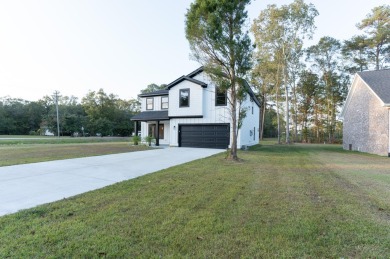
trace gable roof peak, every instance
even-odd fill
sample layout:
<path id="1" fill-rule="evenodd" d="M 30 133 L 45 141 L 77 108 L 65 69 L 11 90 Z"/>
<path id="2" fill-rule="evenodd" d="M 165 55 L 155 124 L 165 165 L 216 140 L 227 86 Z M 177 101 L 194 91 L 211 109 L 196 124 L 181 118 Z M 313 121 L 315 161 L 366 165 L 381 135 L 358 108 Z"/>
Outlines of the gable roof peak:
<path id="1" fill-rule="evenodd" d="M 199 85 L 204 88 L 208 87 L 207 86 L 207 84 L 201 81 L 195 79 L 191 77 L 183 75 L 174 81 L 169 84 L 168 84 L 166 89 L 170 90 L 171 88 L 185 80 L 186 80 Z"/>
<path id="2" fill-rule="evenodd" d="M 365 82 L 367 86 L 371 88 L 374 92 L 381 100 L 384 104 L 390 104 L 390 69 L 383 69 L 381 70 L 365 71 L 357 73 L 360 78 Z"/>
<path id="3" fill-rule="evenodd" d="M 195 76 L 204 71 L 204 66 L 202 66 L 197 69 L 188 74 L 187 77 L 193 78 Z"/>

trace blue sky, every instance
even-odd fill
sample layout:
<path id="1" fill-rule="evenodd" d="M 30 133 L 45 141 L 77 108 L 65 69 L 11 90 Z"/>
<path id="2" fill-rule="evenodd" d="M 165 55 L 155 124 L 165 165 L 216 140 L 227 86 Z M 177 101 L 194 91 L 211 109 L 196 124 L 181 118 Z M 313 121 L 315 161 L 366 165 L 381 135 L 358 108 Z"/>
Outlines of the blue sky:
<path id="1" fill-rule="evenodd" d="M 106 93 L 113 93 L 124 99 L 135 98 L 140 91 L 151 83 L 169 83 L 177 78 L 194 70 L 201 65 L 190 59 L 190 50 L 184 34 L 184 24 L 186 11 L 192 0 L 171 1 L 151 0 L 146 1 L 118 0 L 0 0 L 0 97 L 7 96 L 35 101 L 58 90 L 63 95 L 72 95 L 81 98 L 90 90 L 95 91 L 102 87 Z M 307 44 L 314 44 L 323 36 L 331 36 L 343 41 L 358 33 L 355 25 L 363 19 L 373 7 L 389 3 L 387 0 L 313 0 L 309 1 L 315 5 L 320 14 L 316 21 L 317 29 L 313 40 Z M 274 3 L 278 5 L 287 4 L 293 2 L 282 0 L 256 0 L 247 8 L 251 22 L 269 4 Z"/>

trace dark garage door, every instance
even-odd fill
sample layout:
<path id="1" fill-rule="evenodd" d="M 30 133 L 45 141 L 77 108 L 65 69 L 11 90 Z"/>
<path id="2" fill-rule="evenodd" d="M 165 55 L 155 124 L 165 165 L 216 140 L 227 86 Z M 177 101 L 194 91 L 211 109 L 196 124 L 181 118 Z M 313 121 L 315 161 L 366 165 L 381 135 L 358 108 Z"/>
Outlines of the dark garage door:
<path id="1" fill-rule="evenodd" d="M 192 125 L 179 125 L 179 147 L 187 147 L 210 148 L 217 148 L 226 149 L 229 144 L 230 128 L 228 124 L 196 124 Z"/>

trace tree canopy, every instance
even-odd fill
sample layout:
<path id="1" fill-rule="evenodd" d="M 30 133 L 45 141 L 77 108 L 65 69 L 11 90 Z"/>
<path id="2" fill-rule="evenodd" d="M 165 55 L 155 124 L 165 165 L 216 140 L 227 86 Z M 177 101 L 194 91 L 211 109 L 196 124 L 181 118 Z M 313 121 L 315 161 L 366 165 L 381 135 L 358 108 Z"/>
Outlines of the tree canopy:
<path id="1" fill-rule="evenodd" d="M 81 104 L 75 96 L 63 96 L 59 97 L 59 113 L 60 135 L 65 136 L 71 136 L 77 133 L 81 133 L 83 128 L 85 133 L 92 135 L 99 133 L 103 135 L 124 136 L 130 136 L 133 130 L 133 124 L 129 119 L 139 110 L 138 101 L 134 99 L 127 100 L 123 100 L 112 94 L 106 94 L 101 88 L 98 92 L 91 91 L 83 98 Z M 57 131 L 55 102 L 53 96 L 44 96 L 43 98 L 35 102 L 7 97 L 0 98 L 0 134 L 9 135 L 34 135 L 45 134 L 46 130 L 53 132 Z"/>
<path id="2" fill-rule="evenodd" d="M 270 82 L 273 86 L 273 90 L 276 96 L 277 113 L 279 114 L 279 103 L 280 89 L 282 85 L 284 86 L 286 122 L 286 142 L 289 143 L 289 114 L 290 110 L 289 105 L 290 99 L 288 94 L 290 88 L 295 92 L 295 84 L 300 65 L 300 57 L 304 54 L 303 45 L 303 41 L 306 37 L 311 38 L 315 30 L 314 20 L 318 13 L 313 4 L 307 4 L 301 0 L 295 0 L 293 3 L 279 7 L 275 5 L 269 5 L 265 10 L 261 11 L 258 18 L 254 20 L 252 27 L 252 31 L 255 37 L 257 49 L 255 55 L 257 62 L 254 70 L 260 71 L 265 67 L 273 66 L 274 80 Z M 259 77 L 259 73 L 252 74 L 258 81 L 262 81 L 264 77 Z M 280 143 L 280 131 L 277 137 Z M 293 106 L 294 110 L 296 110 L 296 105 Z M 292 97 L 296 98 L 295 94 Z"/>
<path id="3" fill-rule="evenodd" d="M 373 8 L 372 11 L 361 22 L 356 25 L 358 29 L 362 30 L 363 34 L 352 37 L 351 39 L 344 42 L 343 53 L 345 57 L 351 64 L 346 68 L 352 73 L 353 73 L 367 69 L 373 69 L 377 70 L 389 67 L 390 63 L 390 5 L 383 5 Z"/>
<path id="4" fill-rule="evenodd" d="M 229 158 L 234 160 L 238 160 L 237 153 L 237 132 L 244 113 L 238 104 L 244 98 L 244 85 L 241 80 L 246 76 L 252 65 L 251 59 L 252 51 L 251 41 L 247 30 L 245 30 L 245 24 L 247 21 L 247 12 L 245 8 L 250 2 L 250 0 L 222 0 L 218 1 L 210 0 L 196 0 L 190 7 L 186 14 L 186 28 L 185 26 L 186 37 L 189 42 L 193 57 L 204 66 L 206 70 L 219 87 L 226 89 L 229 93 L 228 97 L 232 124 L 232 133 L 231 148 Z"/>

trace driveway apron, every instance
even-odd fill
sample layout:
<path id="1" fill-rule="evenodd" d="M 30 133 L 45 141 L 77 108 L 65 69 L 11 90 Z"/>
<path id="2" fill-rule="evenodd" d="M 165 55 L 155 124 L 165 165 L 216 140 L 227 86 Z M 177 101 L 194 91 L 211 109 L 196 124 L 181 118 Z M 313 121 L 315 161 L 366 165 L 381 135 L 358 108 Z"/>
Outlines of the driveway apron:
<path id="1" fill-rule="evenodd" d="M 198 159 L 207 157 L 225 151 L 220 149 L 186 148 L 166 148 L 144 151 L 116 154 L 83 158 L 70 159 L 19 165 L 0 167 L 0 216 L 16 212 L 20 210 L 34 207 L 42 204 L 56 201 L 89 191 L 97 189 L 119 182 L 137 177 L 191 161 Z"/>

